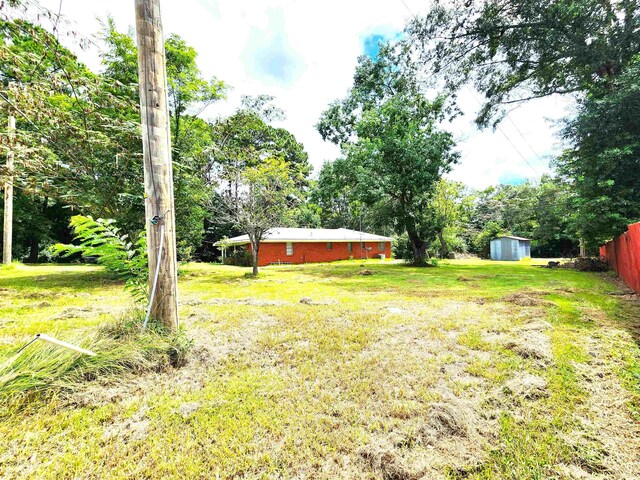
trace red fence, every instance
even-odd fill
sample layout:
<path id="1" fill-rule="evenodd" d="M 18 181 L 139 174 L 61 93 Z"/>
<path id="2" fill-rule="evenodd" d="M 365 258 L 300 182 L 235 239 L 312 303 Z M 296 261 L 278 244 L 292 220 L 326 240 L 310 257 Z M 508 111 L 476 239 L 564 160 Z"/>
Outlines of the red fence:
<path id="1" fill-rule="evenodd" d="M 600 247 L 600 254 L 608 263 L 631 288 L 640 294 L 640 223 L 636 223 L 628 226 L 628 231 L 611 241 Z"/>

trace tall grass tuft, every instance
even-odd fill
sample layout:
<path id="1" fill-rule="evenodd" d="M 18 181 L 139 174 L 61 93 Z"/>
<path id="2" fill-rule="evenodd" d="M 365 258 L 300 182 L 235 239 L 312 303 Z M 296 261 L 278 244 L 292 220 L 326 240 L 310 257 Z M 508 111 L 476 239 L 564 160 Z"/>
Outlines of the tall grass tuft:
<path id="1" fill-rule="evenodd" d="M 70 393 L 80 388 L 84 383 L 100 378 L 115 378 L 128 372 L 139 373 L 165 370 L 183 365 L 192 343 L 182 332 L 169 335 L 159 325 L 151 324 L 143 334 L 140 329 L 144 313 L 136 310 L 91 332 L 83 332 L 70 337 L 66 336 L 60 339 L 95 352 L 97 356 L 89 356 L 38 340 L 30 345 L 10 364 L 3 363 L 0 367 L 0 418 L 10 410 L 19 409 L 38 399 L 45 399 L 60 393 Z M 9 353 L 8 360 L 17 353 L 17 349 Z"/>

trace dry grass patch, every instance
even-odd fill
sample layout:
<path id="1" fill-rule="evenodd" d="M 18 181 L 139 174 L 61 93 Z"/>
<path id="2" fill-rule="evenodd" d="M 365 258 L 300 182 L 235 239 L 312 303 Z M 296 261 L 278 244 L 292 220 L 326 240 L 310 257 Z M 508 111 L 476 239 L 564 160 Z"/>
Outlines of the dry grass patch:
<path id="1" fill-rule="evenodd" d="M 9 478 L 109 478 L 124 474 L 131 478 L 422 478 L 569 478 L 573 475 L 621 479 L 640 476 L 635 454 L 640 446 L 640 434 L 633 416 L 638 381 L 633 380 L 640 356 L 631 332 L 637 322 L 640 306 L 621 307 L 622 297 L 607 294 L 612 290 L 598 275 L 534 268 L 526 265 L 471 261 L 444 262 L 440 268 L 420 269 L 371 260 L 327 265 L 265 268 L 258 279 L 247 280 L 243 268 L 191 265 L 181 279 L 181 317 L 194 344 L 188 362 L 181 369 L 93 380 L 72 394 L 35 407 L 26 418 L 1 418 L 0 475 Z M 32 331 L 53 328 L 63 332 L 98 324 L 97 314 L 51 321 L 68 308 L 92 308 L 96 295 L 111 298 L 113 285 L 101 283 L 93 270 L 67 269 L 62 277 L 45 268 L 0 272 L 0 288 L 11 289 L 12 304 L 0 299 L 0 318 L 13 318 L 21 307 L 20 320 L 1 333 L 0 356 L 14 348 Z M 30 295 L 45 293 L 49 308 L 22 308 L 35 302 Z M 122 308 L 123 298 L 100 304 Z M 365 267 L 376 275 L 357 275 Z M 32 277 L 40 277 L 36 293 Z"/>

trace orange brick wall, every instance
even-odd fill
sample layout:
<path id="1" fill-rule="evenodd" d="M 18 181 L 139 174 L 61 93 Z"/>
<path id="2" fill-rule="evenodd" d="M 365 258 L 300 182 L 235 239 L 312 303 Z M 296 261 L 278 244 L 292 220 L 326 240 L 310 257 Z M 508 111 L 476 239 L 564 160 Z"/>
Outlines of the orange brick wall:
<path id="1" fill-rule="evenodd" d="M 348 252 L 347 242 L 333 242 L 332 250 L 328 250 L 326 242 L 293 242 L 293 255 L 289 256 L 286 255 L 286 244 L 284 243 L 262 243 L 259 252 L 259 266 L 265 266 L 277 262 L 285 263 L 300 264 L 305 263 L 328 262 L 338 260 L 345 260 L 350 258 L 361 259 L 360 242 L 352 242 L 352 252 Z M 378 242 L 365 242 L 365 248 L 371 248 L 368 252 L 369 258 L 376 258 L 380 254 L 385 254 L 387 259 L 391 257 L 391 246 L 390 242 L 385 242 L 385 248 L 382 252 L 378 250 Z M 362 258 L 367 258 L 367 252 L 364 248 L 362 251 Z"/>

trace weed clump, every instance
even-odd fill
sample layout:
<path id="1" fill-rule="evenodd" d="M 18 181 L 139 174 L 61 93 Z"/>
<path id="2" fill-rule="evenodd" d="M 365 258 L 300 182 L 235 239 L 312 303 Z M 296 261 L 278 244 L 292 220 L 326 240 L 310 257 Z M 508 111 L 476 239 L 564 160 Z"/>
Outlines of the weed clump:
<path id="1" fill-rule="evenodd" d="M 86 382 L 98 379 L 115 378 L 126 373 L 143 373 L 153 371 L 161 371 L 184 365 L 192 343 L 182 332 L 170 334 L 159 325 L 150 324 L 146 332 L 141 333 L 142 313 L 135 312 L 107 324 L 92 332 L 83 332 L 72 337 L 65 337 L 64 341 L 95 352 L 95 356 L 86 355 L 61 347 L 43 342 L 34 342 L 16 357 L 0 366 L 0 416 L 12 410 L 19 409 L 38 399 L 46 399 L 58 394 L 69 394 L 78 389 Z M 8 356 L 16 355 L 17 351 Z"/>

